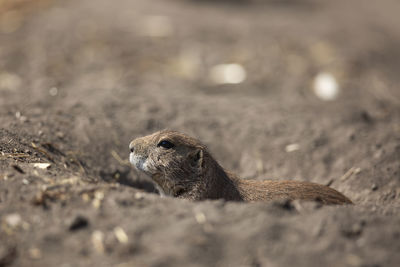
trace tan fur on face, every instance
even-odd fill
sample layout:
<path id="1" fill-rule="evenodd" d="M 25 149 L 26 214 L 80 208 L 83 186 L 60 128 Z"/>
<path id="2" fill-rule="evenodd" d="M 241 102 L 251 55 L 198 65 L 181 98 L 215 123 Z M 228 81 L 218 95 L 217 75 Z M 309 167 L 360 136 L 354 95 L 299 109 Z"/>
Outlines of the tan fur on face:
<path id="1" fill-rule="evenodd" d="M 135 139 L 130 144 L 130 148 L 134 147 L 134 151 L 130 157 L 131 162 L 137 169 L 142 171 L 152 178 L 163 191 L 168 195 L 175 196 L 181 189 L 185 189 L 193 183 L 193 174 L 198 171 L 190 160 L 193 155 L 194 151 L 201 151 L 206 150 L 205 146 L 201 144 L 195 139 L 178 132 L 164 130 L 145 137 Z M 157 147 L 158 143 L 163 140 L 166 140 L 174 144 L 174 149 L 166 149 L 162 147 Z"/>
<path id="2" fill-rule="evenodd" d="M 288 181 L 258 181 L 241 179 L 226 171 L 216 162 L 203 144 L 196 139 L 175 131 L 165 130 L 147 136 L 135 139 L 130 144 L 130 149 L 134 149 L 130 156 L 130 161 L 138 170 L 142 171 L 152 178 L 165 194 L 172 196 L 194 200 L 211 199 L 220 199 L 242 201 L 266 201 L 282 199 L 318 200 L 326 204 L 341 204 L 352 203 L 349 199 L 335 190 L 326 186 L 308 182 Z M 175 147 L 167 148 L 157 145 L 164 140 L 171 142 Z"/>

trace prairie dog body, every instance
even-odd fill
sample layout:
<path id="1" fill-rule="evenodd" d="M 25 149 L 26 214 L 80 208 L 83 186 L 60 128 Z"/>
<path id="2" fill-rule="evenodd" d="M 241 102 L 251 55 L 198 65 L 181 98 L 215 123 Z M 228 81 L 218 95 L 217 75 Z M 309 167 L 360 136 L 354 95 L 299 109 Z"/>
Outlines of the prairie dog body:
<path id="1" fill-rule="evenodd" d="M 332 188 L 323 185 L 307 182 L 285 180 L 281 181 L 264 180 L 264 181 L 241 179 L 235 175 L 223 169 L 207 150 L 206 146 L 196 139 L 176 131 L 164 130 L 150 135 L 135 139 L 130 144 L 130 161 L 136 168 L 149 176 L 157 185 L 161 194 L 193 200 L 216 199 L 221 199 L 237 201 L 268 201 L 284 199 L 293 200 L 317 200 L 325 204 L 352 204 L 351 200 Z"/>

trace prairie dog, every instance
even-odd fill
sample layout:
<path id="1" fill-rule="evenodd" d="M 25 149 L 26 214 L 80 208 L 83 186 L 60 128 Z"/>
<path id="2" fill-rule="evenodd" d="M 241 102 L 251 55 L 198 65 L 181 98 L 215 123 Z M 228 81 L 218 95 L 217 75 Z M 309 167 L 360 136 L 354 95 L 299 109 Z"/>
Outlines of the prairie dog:
<path id="1" fill-rule="evenodd" d="M 309 182 L 285 180 L 279 181 L 263 180 L 265 181 L 242 179 L 222 168 L 209 152 L 206 146 L 196 139 L 179 132 L 168 130 L 163 130 L 150 135 L 135 139 L 130 144 L 130 161 L 138 170 L 143 172 L 150 177 L 156 183 L 161 195 L 165 195 L 193 200 L 216 199 L 221 199 L 237 201 L 268 201 L 285 199 L 290 200 L 316 200 L 326 204 L 352 204 L 351 200 L 337 191 L 327 186 Z"/>

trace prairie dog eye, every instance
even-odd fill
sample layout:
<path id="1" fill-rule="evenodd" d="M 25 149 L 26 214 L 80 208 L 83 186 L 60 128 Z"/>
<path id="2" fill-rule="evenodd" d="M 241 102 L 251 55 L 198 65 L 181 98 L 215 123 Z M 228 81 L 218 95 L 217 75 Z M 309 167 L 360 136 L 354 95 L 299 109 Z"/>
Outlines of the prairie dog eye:
<path id="1" fill-rule="evenodd" d="M 159 142 L 157 146 L 157 147 L 161 147 L 160 146 L 164 148 L 169 149 L 175 146 L 174 145 L 174 144 L 169 141 L 165 140 L 163 140 Z"/>

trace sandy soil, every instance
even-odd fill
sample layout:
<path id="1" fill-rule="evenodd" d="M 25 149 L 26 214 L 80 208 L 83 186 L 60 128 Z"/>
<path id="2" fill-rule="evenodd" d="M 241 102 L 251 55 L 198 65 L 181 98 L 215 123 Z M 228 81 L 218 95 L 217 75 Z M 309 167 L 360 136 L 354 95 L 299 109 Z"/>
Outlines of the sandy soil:
<path id="1" fill-rule="evenodd" d="M 398 1 L 316 1 L 312 0 L 262 1 L 157 1 L 94 0 L 90 1 L 18 1 L 19 5 L 2 3 L 0 10 L 0 266 L 330 266 L 396 266 L 400 261 L 400 90 L 400 21 Z M 298 179 L 327 184 L 345 194 L 355 202 L 354 206 L 322 207 L 314 203 L 232 203 L 220 201 L 191 202 L 169 198 L 159 198 L 151 182 L 134 171 L 127 162 L 130 139 L 164 128 L 179 130 L 197 137 L 206 143 L 221 165 L 245 178 L 262 179 Z M 247 80 L 238 84 L 216 84 L 210 77 L 211 67 L 222 63 L 239 63 L 247 72 Z M 336 101 L 325 101 L 317 97 L 312 90 L 314 77 L 322 72 L 333 74 L 341 89 Z M 48 167 L 34 163 L 49 163 Z"/>

